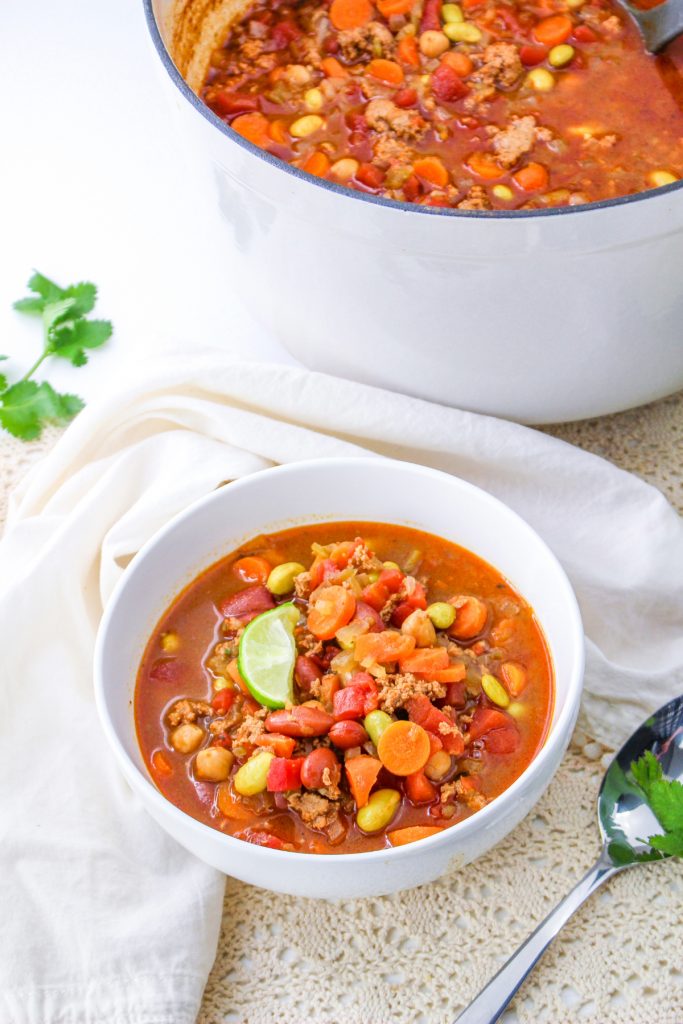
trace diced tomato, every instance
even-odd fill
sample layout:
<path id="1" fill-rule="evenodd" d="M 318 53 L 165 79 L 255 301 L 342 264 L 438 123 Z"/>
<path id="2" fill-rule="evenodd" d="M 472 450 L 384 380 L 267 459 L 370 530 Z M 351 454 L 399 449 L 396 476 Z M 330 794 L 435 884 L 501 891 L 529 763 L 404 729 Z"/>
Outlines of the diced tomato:
<path id="1" fill-rule="evenodd" d="M 446 690 L 446 704 L 457 708 L 464 707 L 466 700 L 466 686 L 465 682 L 454 682 L 448 684 Z"/>
<path id="2" fill-rule="evenodd" d="M 255 742 L 256 746 L 262 747 L 271 750 L 278 758 L 290 758 L 296 746 L 296 740 L 292 737 L 282 735 L 275 733 L 265 733 L 256 738 Z"/>
<path id="3" fill-rule="evenodd" d="M 412 174 L 403 185 L 404 194 L 407 201 L 414 201 L 420 193 L 420 182 L 416 175 Z"/>
<path id="4" fill-rule="evenodd" d="M 253 844 L 278 850 L 284 850 L 284 843 L 277 837 L 268 832 L 255 830 L 247 828 L 235 834 L 237 838 Z"/>
<path id="5" fill-rule="evenodd" d="M 211 706 L 216 713 L 220 715 L 226 714 L 233 704 L 236 696 L 235 690 L 230 687 L 225 687 L 217 692 L 214 696 L 211 702 Z"/>
<path id="6" fill-rule="evenodd" d="M 256 111 L 259 105 L 258 96 L 251 94 L 235 92 L 227 89 L 223 89 L 214 94 L 211 100 L 211 107 L 220 116 L 227 116 Z"/>
<path id="7" fill-rule="evenodd" d="M 598 41 L 598 36 L 588 25 L 580 25 L 575 28 L 573 34 L 576 40 L 583 43 L 592 43 Z"/>
<path id="8" fill-rule="evenodd" d="M 302 33 L 295 23 L 285 20 L 277 24 L 274 28 L 271 34 L 271 40 L 275 49 L 278 50 L 283 49 L 296 39 L 300 37 Z"/>
<path id="9" fill-rule="evenodd" d="M 241 619 L 247 615 L 259 614 L 276 606 L 271 592 L 263 585 L 258 584 L 244 589 L 222 601 L 219 607 L 221 615 L 226 618 L 232 617 Z"/>
<path id="10" fill-rule="evenodd" d="M 333 716 L 336 721 L 358 719 L 364 716 L 364 710 L 367 693 L 366 688 L 362 685 L 348 685 L 335 693 L 333 699 Z"/>
<path id="11" fill-rule="evenodd" d="M 379 189 L 382 185 L 385 177 L 384 172 L 374 165 L 369 163 L 362 163 L 356 173 L 356 180 L 370 189 L 374 190 Z"/>
<path id="12" fill-rule="evenodd" d="M 397 91 L 394 95 L 393 100 L 396 105 L 402 108 L 408 108 L 416 105 L 418 97 L 417 91 L 413 88 L 407 87 Z"/>
<path id="13" fill-rule="evenodd" d="M 379 612 L 391 595 L 399 592 L 404 580 L 404 575 L 400 570 L 392 569 L 383 569 L 375 582 L 367 586 L 362 592 L 363 600 L 374 609 Z"/>
<path id="14" fill-rule="evenodd" d="M 515 726 L 510 726 L 505 728 L 497 729 L 487 734 L 484 738 L 484 744 L 487 752 L 497 754 L 509 754 L 516 750 L 519 743 L 519 734 Z"/>
<path id="15" fill-rule="evenodd" d="M 331 558 L 314 562 L 310 570 L 311 580 L 311 590 L 314 591 L 331 577 L 339 572 L 339 568 Z"/>
<path id="16" fill-rule="evenodd" d="M 432 802 L 437 798 L 438 794 L 437 788 L 426 776 L 422 770 L 406 776 L 404 784 L 406 794 L 411 803 L 416 804 L 423 804 Z"/>
<path id="17" fill-rule="evenodd" d="M 464 739 L 459 731 L 453 731 L 454 720 L 435 707 L 429 699 L 423 694 L 416 694 L 405 703 L 410 719 L 423 727 L 428 733 L 432 733 L 440 739 L 444 750 L 457 756 L 464 752 Z"/>
<path id="18" fill-rule="evenodd" d="M 275 756 L 269 766 L 266 785 L 269 792 L 287 792 L 301 788 L 301 771 L 304 758 L 288 758 Z"/>
<path id="19" fill-rule="evenodd" d="M 400 628 L 405 620 L 416 609 L 407 601 L 403 601 L 398 604 L 392 613 L 391 618 L 391 624 L 398 628 Z"/>
<path id="20" fill-rule="evenodd" d="M 469 728 L 469 736 L 471 740 L 479 739 L 491 731 L 508 727 L 512 720 L 502 712 L 495 709 L 484 707 L 479 707 L 475 712 Z"/>
<path id="21" fill-rule="evenodd" d="M 443 744 L 442 740 L 439 736 L 431 732 L 427 733 L 430 743 L 430 757 L 435 753 L 443 749 Z"/>
<path id="22" fill-rule="evenodd" d="M 519 54 L 521 62 L 527 67 L 537 65 L 541 63 L 546 59 L 548 52 L 548 48 L 540 45 L 526 44 L 520 47 Z"/>
<path id="23" fill-rule="evenodd" d="M 347 541 L 341 542 L 335 545 L 330 553 L 330 560 L 340 569 L 346 568 L 354 552 L 363 542 L 362 538 L 357 538 L 353 541 Z"/>
<path id="24" fill-rule="evenodd" d="M 320 700 L 328 711 L 332 711 L 334 696 L 341 687 L 341 682 L 339 676 L 334 673 L 328 673 L 322 677 L 320 685 Z"/>
<path id="25" fill-rule="evenodd" d="M 355 686 L 359 686 L 363 688 L 365 695 L 363 714 L 366 715 L 372 711 L 377 709 L 379 702 L 378 690 L 377 685 L 373 677 L 368 672 L 358 672 L 353 675 L 351 679 L 351 685 Z"/>
<path id="26" fill-rule="evenodd" d="M 463 81 L 450 64 L 442 62 L 432 74 L 430 80 L 431 91 L 439 102 L 453 102 L 465 96 L 469 91 L 468 85 Z"/>
<path id="27" fill-rule="evenodd" d="M 346 760 L 344 767 L 349 787 L 358 809 L 367 804 L 370 792 L 382 768 L 382 763 L 376 758 L 366 755 L 362 755 Z"/>
<path id="28" fill-rule="evenodd" d="M 464 752 L 465 747 L 463 734 L 459 731 L 450 731 L 439 734 L 442 740 L 443 748 L 446 752 L 455 756 L 461 756 Z M 447 717 L 447 723 L 451 726 L 455 723 Z"/>
<path id="29" fill-rule="evenodd" d="M 151 757 L 151 763 L 154 770 L 159 776 L 169 777 L 173 771 L 172 766 L 164 752 L 161 750 L 156 750 Z"/>

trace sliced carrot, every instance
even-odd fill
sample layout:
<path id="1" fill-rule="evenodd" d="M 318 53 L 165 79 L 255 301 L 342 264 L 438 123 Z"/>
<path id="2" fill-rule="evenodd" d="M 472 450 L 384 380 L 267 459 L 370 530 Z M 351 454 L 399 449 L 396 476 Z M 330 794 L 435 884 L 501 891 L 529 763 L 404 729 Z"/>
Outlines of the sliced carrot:
<path id="1" fill-rule="evenodd" d="M 478 598 L 471 596 L 459 596 L 449 601 L 456 609 L 456 617 L 448 632 L 457 639 L 472 639 L 484 630 L 488 617 L 488 609 L 485 603 Z"/>
<path id="2" fill-rule="evenodd" d="M 377 750 L 380 761 L 392 774 L 403 776 L 411 775 L 421 770 L 428 761 L 431 751 L 430 739 L 425 729 L 411 721 L 399 720 L 386 727 L 379 740 Z"/>
<path id="3" fill-rule="evenodd" d="M 367 755 L 361 755 L 350 759 L 345 762 L 345 769 L 350 791 L 356 803 L 357 809 L 365 806 L 368 802 L 370 792 L 378 777 L 382 764 L 378 759 Z"/>
<path id="4" fill-rule="evenodd" d="M 348 77 L 349 73 L 340 62 L 337 58 L 329 56 L 323 59 L 320 64 L 321 69 L 326 76 L 331 78 L 340 77 Z"/>
<path id="5" fill-rule="evenodd" d="M 415 174 L 427 181 L 431 184 L 443 188 L 449 183 L 449 174 L 443 162 L 437 157 L 432 156 L 428 156 L 416 160 L 413 165 L 413 170 Z"/>
<path id="6" fill-rule="evenodd" d="M 400 659 L 400 670 L 405 673 L 409 672 L 413 673 L 428 674 L 432 678 L 431 673 L 435 671 L 443 671 L 449 669 L 449 657 L 445 648 L 441 647 L 425 648 L 413 651 Z"/>
<path id="7" fill-rule="evenodd" d="M 445 53 L 441 60 L 441 64 L 446 64 L 452 68 L 460 78 L 466 78 L 472 71 L 474 66 L 472 61 L 468 55 L 458 51 L 453 50 Z"/>
<path id="8" fill-rule="evenodd" d="M 467 158 L 467 166 L 477 175 L 488 180 L 494 180 L 499 179 L 504 176 L 506 172 L 498 163 L 492 155 L 488 153 L 480 151 L 476 151 Z"/>
<path id="9" fill-rule="evenodd" d="M 266 559 L 256 556 L 248 556 L 238 559 L 233 565 L 233 571 L 243 582 L 265 584 L 270 574 L 272 567 Z"/>
<path id="10" fill-rule="evenodd" d="M 266 748 L 272 751 L 277 757 L 290 758 L 296 745 L 296 741 L 294 738 L 274 733 L 265 733 L 255 739 L 256 746 Z"/>
<path id="11" fill-rule="evenodd" d="M 221 813 L 226 817 L 232 820 L 242 821 L 253 823 L 254 817 L 254 810 L 239 797 L 232 793 L 229 784 L 225 782 L 218 785 L 217 790 L 216 802 Z"/>
<path id="12" fill-rule="evenodd" d="M 571 18 L 567 15 L 563 14 L 555 14 L 540 21 L 533 29 L 533 35 L 538 42 L 547 46 L 553 46 L 558 45 L 566 41 L 572 33 L 573 25 Z"/>
<path id="13" fill-rule="evenodd" d="M 319 640 L 328 640 L 333 638 L 338 629 L 347 624 L 355 613 L 356 602 L 352 593 L 344 587 L 336 585 L 331 585 L 318 590 L 311 608 L 309 612 L 307 622 L 308 628 Z"/>
<path id="14" fill-rule="evenodd" d="M 160 750 L 154 752 L 151 758 L 152 769 L 160 776 L 169 777 L 172 773 L 173 769 L 164 752 Z"/>
<path id="15" fill-rule="evenodd" d="M 525 667 L 519 663 L 515 662 L 504 662 L 501 667 L 501 674 L 505 683 L 509 693 L 514 698 L 518 697 L 525 687 L 527 682 L 527 673 Z"/>
<path id="16" fill-rule="evenodd" d="M 310 174 L 319 177 L 324 177 L 329 170 L 331 165 L 329 159 L 324 152 L 316 151 L 308 156 L 303 165 L 303 169 Z"/>
<path id="17" fill-rule="evenodd" d="M 354 649 L 355 659 L 365 667 L 374 663 L 384 663 L 398 661 L 409 654 L 415 648 L 415 637 L 407 636 L 392 630 L 386 630 L 380 633 L 371 633 L 360 635 L 356 641 Z"/>
<path id="18" fill-rule="evenodd" d="M 244 694 L 250 696 L 250 692 L 244 680 L 239 673 L 237 658 L 233 658 L 229 663 L 227 667 L 228 674 Z"/>
<path id="19" fill-rule="evenodd" d="M 414 0 L 377 0 L 377 7 L 380 13 L 387 19 L 393 16 L 406 14 L 410 12 L 414 4 Z"/>
<path id="20" fill-rule="evenodd" d="M 287 140 L 287 131 L 285 121 L 278 119 L 270 123 L 269 129 L 269 133 L 272 140 L 279 144 L 286 144 Z"/>
<path id="21" fill-rule="evenodd" d="M 549 181 L 548 173 L 544 166 L 538 163 L 532 162 L 522 168 L 513 175 L 513 181 L 522 189 L 527 192 L 541 190 L 547 188 Z"/>
<path id="22" fill-rule="evenodd" d="M 420 58 L 418 45 L 414 36 L 404 36 L 400 41 L 397 47 L 396 54 L 399 60 L 403 63 L 413 67 L 418 67 L 420 63 Z"/>
<path id="23" fill-rule="evenodd" d="M 369 0 L 333 0 L 330 9 L 330 19 L 335 28 L 341 31 L 361 27 L 371 20 L 372 14 L 372 6 Z"/>
<path id="24" fill-rule="evenodd" d="M 267 119 L 262 113 L 255 112 L 240 115 L 232 121 L 231 126 L 236 132 L 249 141 L 262 148 L 266 148 L 271 140 L 269 132 L 269 123 Z"/>
<path id="25" fill-rule="evenodd" d="M 378 58 L 370 61 L 366 69 L 366 73 L 386 84 L 396 86 L 402 84 L 404 80 L 404 74 L 402 69 L 399 64 L 392 60 Z"/>
<path id="26" fill-rule="evenodd" d="M 402 846 L 436 834 L 444 830 L 434 826 L 411 826 L 386 833 L 390 843 L 393 847 Z"/>
<path id="27" fill-rule="evenodd" d="M 445 669 L 439 670 L 433 670 L 427 673 L 413 673 L 419 678 L 427 678 L 432 681 L 446 684 L 459 682 L 466 678 L 466 670 L 463 663 L 455 663 Z"/>

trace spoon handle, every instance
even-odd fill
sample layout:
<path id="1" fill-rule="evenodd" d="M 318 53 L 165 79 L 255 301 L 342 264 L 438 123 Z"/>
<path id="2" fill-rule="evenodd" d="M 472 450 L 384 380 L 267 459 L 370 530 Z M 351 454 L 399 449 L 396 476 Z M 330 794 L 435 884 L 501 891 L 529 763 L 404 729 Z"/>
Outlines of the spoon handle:
<path id="1" fill-rule="evenodd" d="M 559 903 L 458 1017 L 454 1024 L 495 1024 L 509 1003 L 553 939 L 571 916 L 603 882 L 622 868 L 614 866 L 603 849 L 601 856 L 595 864 L 563 900 Z"/>

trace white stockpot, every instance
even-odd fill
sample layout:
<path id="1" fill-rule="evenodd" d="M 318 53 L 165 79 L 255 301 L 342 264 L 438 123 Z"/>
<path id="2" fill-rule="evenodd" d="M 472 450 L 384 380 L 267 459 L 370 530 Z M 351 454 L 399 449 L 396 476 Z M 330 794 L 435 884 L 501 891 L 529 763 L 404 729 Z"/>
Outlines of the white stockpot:
<path id="1" fill-rule="evenodd" d="M 217 193 L 216 214 L 228 228 L 231 283 L 246 299 L 253 312 L 306 366 L 455 406 L 531 423 L 571 420 L 612 412 L 655 399 L 683 387 L 683 181 L 626 198 L 573 207 L 521 212 L 443 210 L 383 200 L 311 176 L 284 163 L 243 139 L 208 109 L 185 82 L 174 62 L 177 34 L 171 29 L 178 0 L 144 0 L 149 29 L 187 138 Z M 184 0 L 183 8 L 206 6 L 205 0 Z"/>
<path id="2" fill-rule="evenodd" d="M 127 568 L 108 603 L 98 633 L 95 656 L 95 695 L 104 733 L 127 780 L 147 810 L 168 833 L 198 857 L 227 874 L 262 887 L 294 895 L 337 899 L 385 894 L 428 882 L 481 856 L 521 821 L 544 792 L 561 760 L 574 727 L 582 689 L 584 657 L 583 632 L 576 600 L 563 570 L 543 541 L 520 517 L 491 495 L 453 476 L 411 464 L 369 457 L 301 461 L 252 474 L 209 494 L 177 516 L 142 548 Z M 312 854 L 274 850 L 250 844 L 203 824 L 168 801 L 152 783 L 138 746 L 133 710 L 136 675 L 148 638 L 175 596 L 203 570 L 253 537 L 310 521 L 396 523 L 413 526 L 462 545 L 495 566 L 532 606 L 548 643 L 555 675 L 555 699 L 548 735 L 539 753 L 512 785 L 479 812 L 435 835 L 404 847 L 353 854 Z"/>

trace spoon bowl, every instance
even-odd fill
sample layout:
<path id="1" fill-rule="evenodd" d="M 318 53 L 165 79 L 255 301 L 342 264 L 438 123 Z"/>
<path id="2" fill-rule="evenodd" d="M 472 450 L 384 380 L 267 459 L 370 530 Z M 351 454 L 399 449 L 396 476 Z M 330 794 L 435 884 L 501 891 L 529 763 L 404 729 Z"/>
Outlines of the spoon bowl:
<path id="1" fill-rule="evenodd" d="M 598 796 L 598 819 L 603 845 L 597 861 L 575 887 L 545 919 L 457 1019 L 455 1024 L 495 1024 L 550 943 L 570 917 L 601 884 L 619 871 L 643 862 L 668 859 L 667 855 L 651 847 L 647 839 L 664 832 L 633 776 L 631 766 L 649 751 L 658 760 L 666 778 L 683 782 L 683 696 L 679 696 L 665 705 L 647 719 L 624 744 L 612 761 L 603 779 Z"/>

